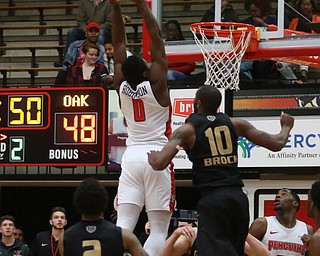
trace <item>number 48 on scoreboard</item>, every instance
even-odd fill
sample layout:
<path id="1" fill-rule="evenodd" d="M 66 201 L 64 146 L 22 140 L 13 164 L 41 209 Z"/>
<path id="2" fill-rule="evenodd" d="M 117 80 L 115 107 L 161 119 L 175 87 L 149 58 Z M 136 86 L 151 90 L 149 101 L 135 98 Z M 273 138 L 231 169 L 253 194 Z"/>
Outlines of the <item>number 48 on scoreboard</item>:
<path id="1" fill-rule="evenodd" d="M 52 165 L 57 166 L 61 165 L 65 166 L 86 165 L 100 165 L 105 164 L 107 123 L 107 91 L 100 87 L 73 87 L 65 88 L 48 88 L 2 89 L 0 97 L 0 165 Z"/>

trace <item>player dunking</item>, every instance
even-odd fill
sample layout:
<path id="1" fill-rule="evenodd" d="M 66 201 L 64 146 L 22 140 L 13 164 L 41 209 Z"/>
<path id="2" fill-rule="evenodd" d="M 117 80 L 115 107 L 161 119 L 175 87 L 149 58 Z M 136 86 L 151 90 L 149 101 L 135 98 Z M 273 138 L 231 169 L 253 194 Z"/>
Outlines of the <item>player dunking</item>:
<path id="1" fill-rule="evenodd" d="M 118 215 L 117 226 L 133 230 L 136 225 L 139 215 L 144 205 L 147 213 L 151 228 L 151 233 L 144 246 L 145 250 L 152 256 L 161 256 L 169 226 L 174 200 L 173 172 L 166 166 L 163 172 L 155 172 L 148 163 L 147 152 L 152 149 L 160 149 L 168 142 L 168 136 L 171 132 L 171 111 L 170 100 L 166 81 L 167 63 L 163 42 L 158 24 L 144 0 L 134 0 L 146 23 L 151 41 L 151 54 L 152 62 L 150 66 L 139 56 L 131 56 L 127 58 L 126 51 L 126 39 L 120 4 L 118 0 L 110 0 L 114 7 L 112 31 L 112 39 L 115 46 L 114 55 L 115 70 L 113 84 L 119 94 L 121 111 L 126 119 L 128 128 L 127 148 L 122 159 L 122 172 L 119 179 L 118 194 Z"/>

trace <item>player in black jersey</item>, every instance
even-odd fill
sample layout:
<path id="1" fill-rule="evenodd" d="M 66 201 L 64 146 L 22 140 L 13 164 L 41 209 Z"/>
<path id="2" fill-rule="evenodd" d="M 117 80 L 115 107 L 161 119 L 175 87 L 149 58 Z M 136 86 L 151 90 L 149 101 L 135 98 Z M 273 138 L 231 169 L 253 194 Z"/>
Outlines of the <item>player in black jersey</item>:
<path id="1" fill-rule="evenodd" d="M 82 181 L 81 185 L 75 190 L 73 197 L 73 204 L 77 211 L 82 216 L 80 221 L 66 230 L 59 242 L 60 254 L 62 256 L 81 256 L 85 255 L 106 256 L 123 256 L 126 251 L 133 256 L 146 256 L 148 255 L 144 250 L 135 235 L 129 231 L 119 227 L 112 223 L 104 219 L 104 212 L 108 203 L 108 194 L 106 190 L 100 182 L 93 178 L 89 178 Z"/>
<path id="2" fill-rule="evenodd" d="M 185 124 L 175 130 L 166 146 L 160 151 L 152 151 L 148 153 L 149 162 L 154 170 L 161 170 L 167 166 L 181 147 L 186 151 L 195 171 L 194 184 L 200 189 L 201 195 L 198 205 L 199 223 L 197 240 L 198 256 L 244 255 L 244 246 L 248 231 L 249 219 L 248 198 L 242 191 L 243 183 L 237 168 L 237 142 L 238 136 L 243 136 L 252 142 L 273 151 L 280 151 L 285 145 L 294 123 L 294 118 L 288 114 L 280 113 L 281 132 L 273 135 L 257 129 L 247 121 L 242 119 L 230 118 L 225 114 L 217 112 L 221 102 L 221 94 L 217 88 L 210 86 L 202 86 L 197 90 L 194 102 L 194 113 L 188 117 Z"/>

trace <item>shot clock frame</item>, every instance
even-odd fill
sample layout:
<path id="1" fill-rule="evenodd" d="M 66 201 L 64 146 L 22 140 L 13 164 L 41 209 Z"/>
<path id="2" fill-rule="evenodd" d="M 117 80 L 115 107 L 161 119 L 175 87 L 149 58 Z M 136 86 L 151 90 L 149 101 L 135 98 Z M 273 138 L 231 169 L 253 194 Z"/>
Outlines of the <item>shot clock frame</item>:
<path id="1" fill-rule="evenodd" d="M 73 166 L 77 165 L 90 166 L 104 165 L 106 161 L 108 110 L 108 91 L 101 87 L 62 87 L 60 88 L 23 88 L 1 89 L 0 100 L 0 166 Z"/>

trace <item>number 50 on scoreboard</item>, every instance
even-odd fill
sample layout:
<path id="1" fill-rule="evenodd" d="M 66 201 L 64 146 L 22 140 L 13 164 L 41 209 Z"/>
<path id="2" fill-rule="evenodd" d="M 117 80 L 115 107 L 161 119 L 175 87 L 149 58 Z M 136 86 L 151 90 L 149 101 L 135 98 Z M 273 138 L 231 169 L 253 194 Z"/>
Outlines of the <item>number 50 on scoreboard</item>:
<path id="1" fill-rule="evenodd" d="M 65 87 L 63 88 L 49 88 L 1 89 L 0 100 L 0 165 L 52 165 L 56 166 L 95 165 L 100 165 L 105 164 L 107 124 L 107 91 L 100 87 Z"/>

